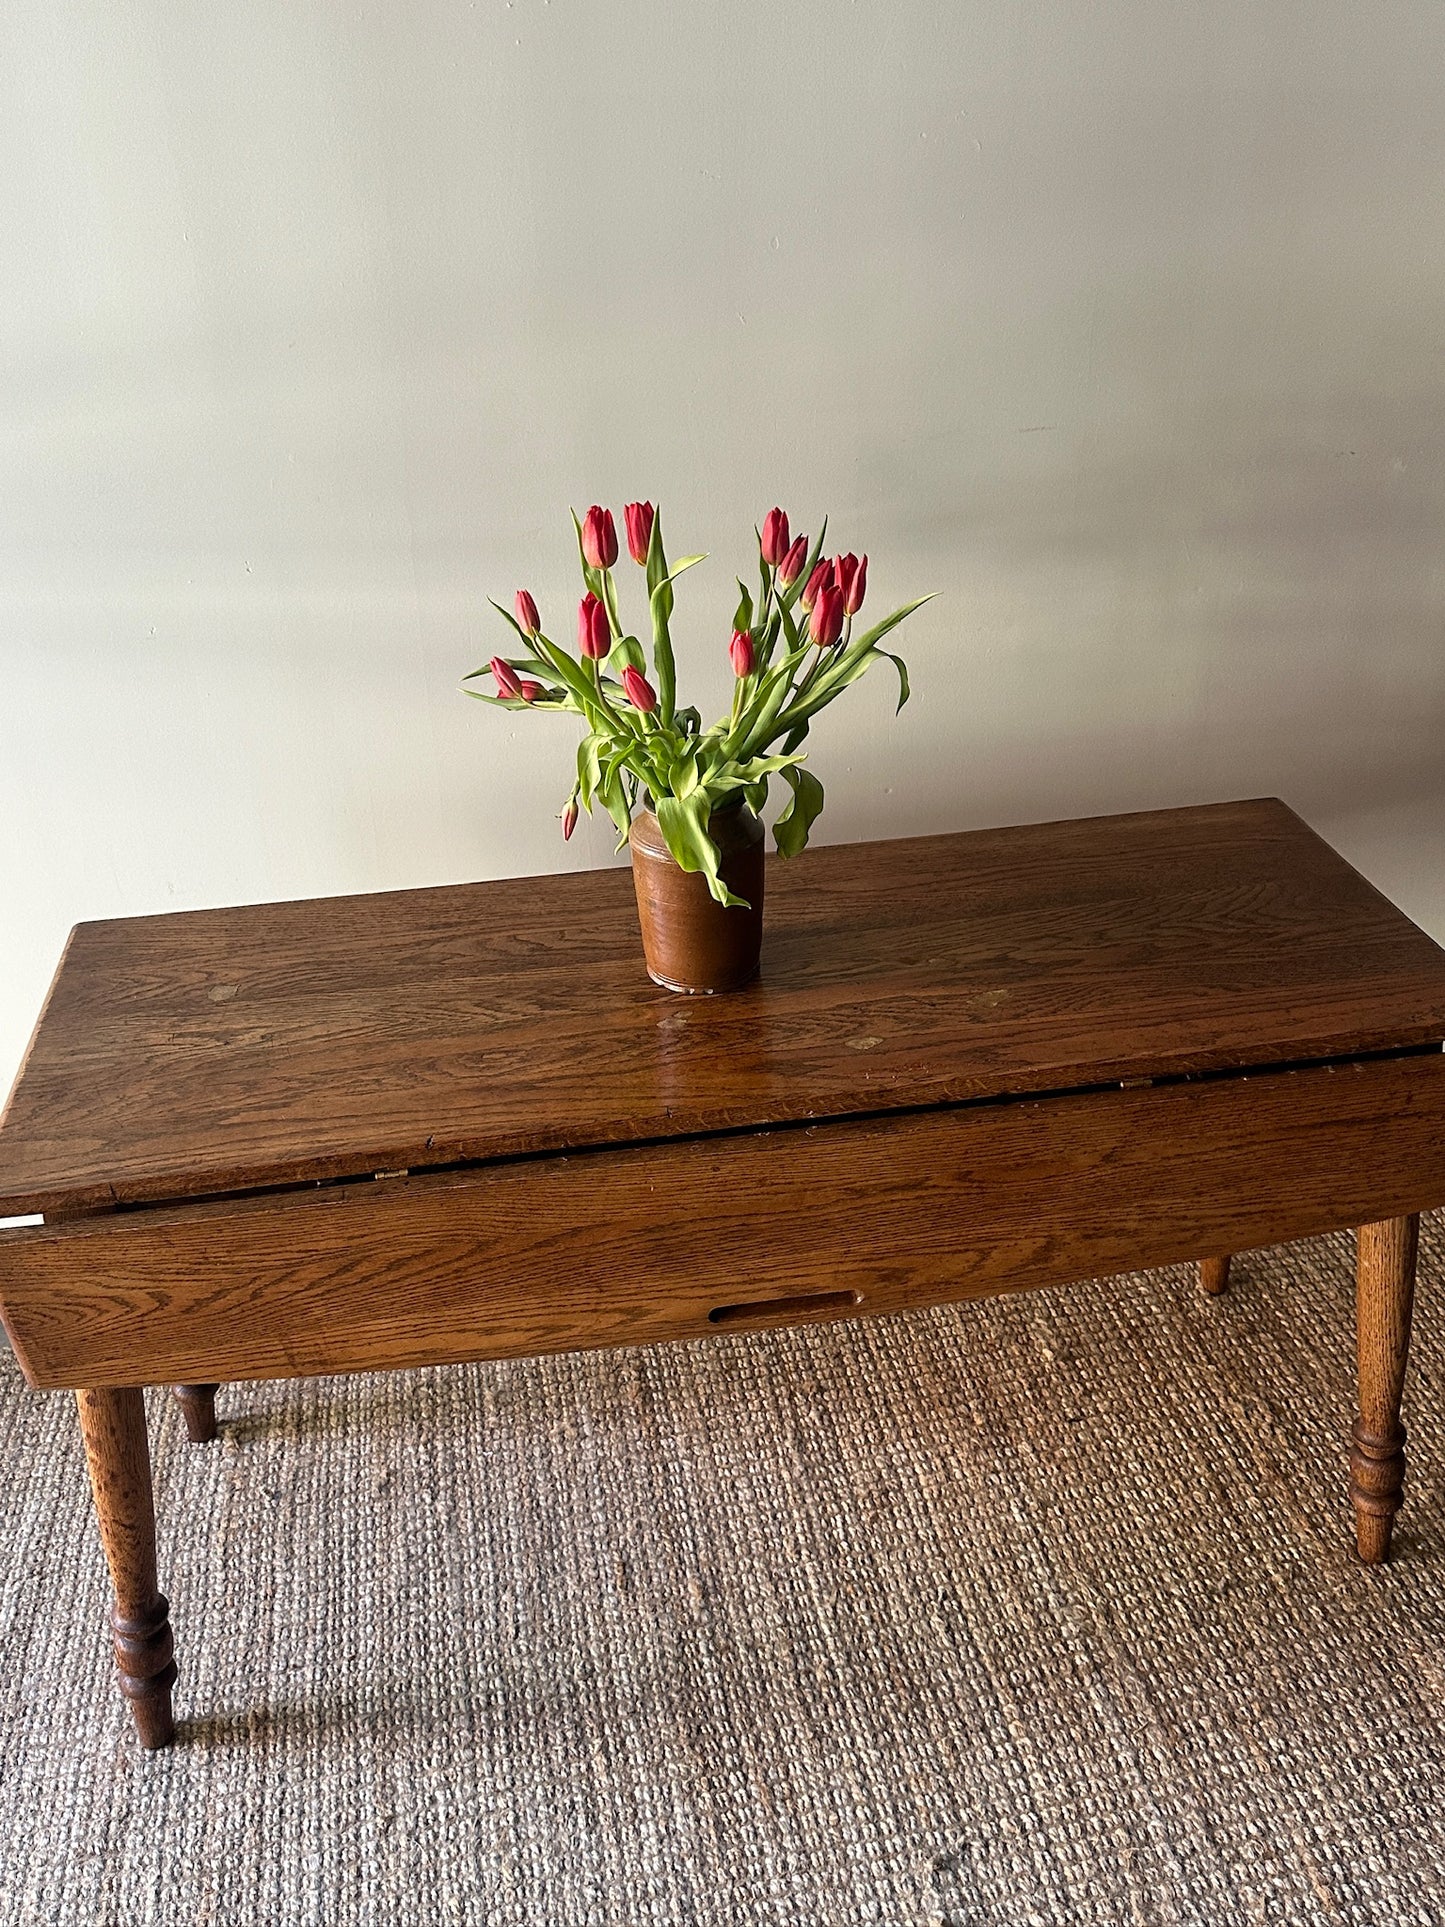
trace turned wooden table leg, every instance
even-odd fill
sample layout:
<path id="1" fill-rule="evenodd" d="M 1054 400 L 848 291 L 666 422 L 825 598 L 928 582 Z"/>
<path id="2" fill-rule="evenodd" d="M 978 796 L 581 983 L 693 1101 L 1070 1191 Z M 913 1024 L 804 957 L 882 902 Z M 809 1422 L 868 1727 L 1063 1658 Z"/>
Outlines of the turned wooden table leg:
<path id="1" fill-rule="evenodd" d="M 1419 1217 L 1409 1216 L 1360 1227 L 1357 1234 L 1357 1320 L 1359 1415 L 1353 1427 L 1350 1490 L 1356 1517 L 1357 1546 L 1362 1561 L 1379 1564 L 1388 1557 L 1394 1515 L 1401 1505 L 1405 1470 L 1405 1432 L 1399 1417 L 1411 1326 Z"/>
<path id="2" fill-rule="evenodd" d="M 1201 1259 L 1199 1268 L 1200 1282 L 1204 1291 L 1210 1295 L 1218 1295 L 1225 1291 L 1229 1280 L 1231 1255 Z"/>
<path id="3" fill-rule="evenodd" d="M 219 1388 L 218 1384 L 175 1385 L 173 1396 L 183 1415 L 189 1440 L 193 1444 L 215 1441 L 217 1434 L 215 1410 L 215 1395 Z"/>
<path id="4" fill-rule="evenodd" d="M 176 1676 L 167 1602 L 157 1587 L 155 1523 L 150 1460 L 142 1391 L 133 1389 L 80 1390 L 77 1398 L 100 1534 L 115 1591 L 111 1625 L 121 1688 L 129 1702 L 143 1747 L 155 1749 L 171 1744 L 174 1734 L 170 1692 Z"/>

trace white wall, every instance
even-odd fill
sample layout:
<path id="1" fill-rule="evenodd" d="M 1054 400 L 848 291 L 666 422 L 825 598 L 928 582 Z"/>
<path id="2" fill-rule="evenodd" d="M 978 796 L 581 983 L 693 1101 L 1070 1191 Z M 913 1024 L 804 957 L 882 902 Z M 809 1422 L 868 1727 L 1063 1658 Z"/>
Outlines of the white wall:
<path id="1" fill-rule="evenodd" d="M 1445 546 L 1445 16 L 1434 0 L 1377 7 L 1327 0 L 1015 4 L 999 0 L 732 0 L 710 7 L 665 0 L 383 0 L 362 9 L 302 0 L 8 0 L 0 21 L 0 1088 L 7 1082 L 69 923 L 80 917 L 597 864 L 611 858 L 604 827 L 558 841 L 573 731 L 466 703 L 456 683 L 498 640 L 482 598 L 529 582 L 547 610 L 575 601 L 568 503 L 660 497 L 673 544 L 716 554 L 683 585 L 685 671 L 710 703 L 725 695 L 730 576 L 773 500 L 874 556 L 872 600 L 942 592 L 905 635 L 918 693 L 897 725 L 882 675 L 830 715 L 815 744 L 832 840 L 1279 791 L 1435 932 L 1445 936 Z"/>

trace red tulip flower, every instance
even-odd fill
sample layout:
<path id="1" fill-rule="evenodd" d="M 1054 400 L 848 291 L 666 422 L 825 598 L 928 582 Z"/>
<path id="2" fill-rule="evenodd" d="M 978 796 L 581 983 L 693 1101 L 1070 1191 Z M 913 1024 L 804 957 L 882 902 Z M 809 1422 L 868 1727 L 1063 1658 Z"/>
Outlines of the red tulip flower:
<path id="1" fill-rule="evenodd" d="M 799 535 L 794 540 L 778 567 L 779 576 L 785 587 L 790 586 L 801 574 L 807 557 L 808 545 L 806 536 Z"/>
<path id="2" fill-rule="evenodd" d="M 812 611 L 822 588 L 831 581 L 832 565 L 828 559 L 820 559 L 812 571 L 802 592 L 800 600 L 805 610 Z"/>
<path id="3" fill-rule="evenodd" d="M 844 600 L 842 592 L 833 585 L 821 589 L 810 616 L 809 631 L 812 640 L 821 648 L 828 648 L 837 643 L 841 636 L 844 622 Z"/>
<path id="4" fill-rule="evenodd" d="M 503 698 L 512 699 L 519 697 L 522 692 L 521 684 L 515 672 L 505 660 L 499 657 L 494 657 L 489 665 L 496 681 L 499 693 Z"/>
<path id="5" fill-rule="evenodd" d="M 741 679 L 753 673 L 755 662 L 755 653 L 753 639 L 749 631 L 740 629 L 733 632 L 729 648 L 730 658 L 736 677 Z"/>
<path id="6" fill-rule="evenodd" d="M 857 568 L 850 585 L 845 592 L 845 611 L 850 616 L 856 614 L 862 605 L 866 591 L 868 557 L 866 553 L 858 563 Z"/>
<path id="7" fill-rule="evenodd" d="M 856 555 L 849 553 L 837 558 L 833 565 L 832 581 L 834 587 L 838 589 L 844 598 L 845 606 L 859 565 Z"/>
<path id="8" fill-rule="evenodd" d="M 597 597 L 589 592 L 579 604 L 578 619 L 578 638 L 580 655 L 589 660 L 600 660 L 609 653 L 612 639 L 605 607 Z"/>
<path id="9" fill-rule="evenodd" d="M 614 521 L 610 511 L 598 505 L 593 505 L 587 512 L 582 531 L 583 552 L 588 563 L 594 569 L 609 568 L 617 561 L 618 545 Z"/>
<path id="10" fill-rule="evenodd" d="M 658 700 L 656 692 L 640 671 L 629 665 L 621 671 L 621 682 L 625 694 L 634 707 L 644 714 L 650 713 L 656 709 Z"/>
<path id="11" fill-rule="evenodd" d="M 569 840 L 576 826 L 578 819 L 578 803 L 575 795 L 569 800 L 562 817 L 562 830 L 564 841 Z"/>
<path id="12" fill-rule="evenodd" d="M 624 510 L 628 547 L 632 558 L 638 565 L 645 565 L 648 557 L 655 512 L 651 502 L 628 503 Z"/>
<path id="13" fill-rule="evenodd" d="M 534 599 L 526 589 L 518 589 L 515 599 L 515 615 L 518 626 L 528 638 L 533 638 L 540 632 L 540 619 L 538 609 Z"/>
<path id="14" fill-rule="evenodd" d="M 544 693 L 542 685 L 533 680 L 524 679 L 520 682 L 519 693 L 522 700 L 528 704 L 534 703 Z"/>
<path id="15" fill-rule="evenodd" d="M 790 545 L 788 517 L 780 507 L 774 507 L 764 519 L 761 534 L 761 551 L 763 560 L 770 566 L 775 567 L 779 565 L 787 553 Z"/>

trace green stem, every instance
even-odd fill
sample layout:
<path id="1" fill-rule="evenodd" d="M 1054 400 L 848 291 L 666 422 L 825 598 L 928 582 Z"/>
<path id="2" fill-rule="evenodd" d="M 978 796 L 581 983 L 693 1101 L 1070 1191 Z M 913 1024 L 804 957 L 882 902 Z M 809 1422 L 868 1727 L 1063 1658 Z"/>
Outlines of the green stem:
<path id="1" fill-rule="evenodd" d="M 610 630 L 614 640 L 620 640 L 623 634 L 617 602 L 615 582 L 610 568 L 604 568 L 600 573 L 603 590 L 603 600 L 608 616 Z"/>
<path id="2" fill-rule="evenodd" d="M 754 739 L 753 735 L 738 749 L 739 756 L 765 753 L 769 742 L 786 735 L 800 720 L 805 723 L 814 711 L 806 706 L 834 652 L 815 649 L 805 670 L 801 663 L 794 668 L 792 685 L 785 700 L 771 721 L 766 742 Z M 802 704 L 805 712 L 800 718 L 793 713 Z"/>
<path id="3" fill-rule="evenodd" d="M 627 739 L 635 736 L 635 732 L 629 729 L 625 717 L 614 708 L 604 691 L 601 662 L 599 658 L 590 658 L 594 697 L 599 713 L 616 738 Z"/>

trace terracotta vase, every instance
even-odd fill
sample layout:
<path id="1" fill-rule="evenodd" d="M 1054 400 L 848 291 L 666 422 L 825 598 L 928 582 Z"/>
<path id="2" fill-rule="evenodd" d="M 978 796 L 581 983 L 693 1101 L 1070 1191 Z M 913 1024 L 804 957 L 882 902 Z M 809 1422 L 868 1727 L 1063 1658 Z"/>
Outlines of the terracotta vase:
<path id="1" fill-rule="evenodd" d="M 720 874 L 730 890 L 745 900 L 750 908 L 724 907 L 713 900 L 703 874 L 683 872 L 668 851 L 654 812 L 645 810 L 632 820 L 629 843 L 648 976 L 660 985 L 678 992 L 711 993 L 739 989 L 758 973 L 762 934 L 764 878 L 764 831 L 761 822 L 743 802 L 713 812 L 708 829 L 721 854 Z"/>

